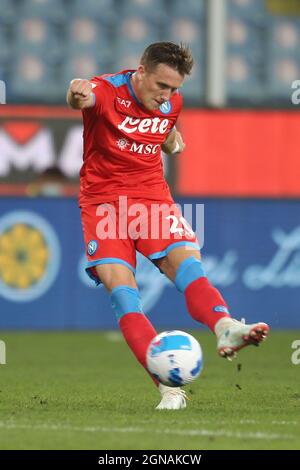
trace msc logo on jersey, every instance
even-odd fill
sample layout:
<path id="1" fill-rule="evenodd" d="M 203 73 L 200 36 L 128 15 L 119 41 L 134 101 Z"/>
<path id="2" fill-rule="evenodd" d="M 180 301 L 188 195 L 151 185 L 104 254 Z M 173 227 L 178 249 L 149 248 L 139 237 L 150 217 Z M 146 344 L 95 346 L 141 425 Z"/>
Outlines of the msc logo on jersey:
<path id="1" fill-rule="evenodd" d="M 97 241 L 93 240 L 91 240 L 88 244 L 87 249 L 88 255 L 92 256 L 96 251 L 98 247 L 98 245 Z"/>
<path id="2" fill-rule="evenodd" d="M 169 114 L 171 112 L 172 108 L 170 101 L 165 101 L 167 102 L 162 103 L 160 107 L 159 106 L 160 111 L 164 114 Z"/>
<path id="3" fill-rule="evenodd" d="M 121 151 L 125 151 L 128 150 L 129 152 L 146 155 L 151 155 L 157 154 L 161 146 L 160 144 L 152 144 L 138 143 L 134 141 L 129 142 L 126 138 L 122 138 L 118 140 L 117 139 L 116 143 L 118 147 Z"/>
<path id="4" fill-rule="evenodd" d="M 30 301 L 39 297 L 45 293 L 50 287 L 56 278 L 60 264 L 60 246 L 56 234 L 51 226 L 45 219 L 33 212 L 27 211 L 14 211 L 3 216 L 0 220 L 0 295 L 9 300 L 16 302 Z"/>
<path id="5" fill-rule="evenodd" d="M 129 141 L 127 139 L 123 138 L 120 139 L 116 141 L 117 145 L 119 148 L 119 149 L 123 151 L 126 150 L 127 146 L 130 145 Z"/>

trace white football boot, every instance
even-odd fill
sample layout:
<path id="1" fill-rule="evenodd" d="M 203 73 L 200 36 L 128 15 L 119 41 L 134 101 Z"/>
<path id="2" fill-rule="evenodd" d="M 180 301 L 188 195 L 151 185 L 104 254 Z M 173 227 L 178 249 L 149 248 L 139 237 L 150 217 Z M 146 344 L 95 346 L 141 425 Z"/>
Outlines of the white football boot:
<path id="1" fill-rule="evenodd" d="M 249 345 L 253 345 L 258 346 L 267 336 L 269 331 L 269 327 L 266 323 L 260 322 L 249 325 L 245 324 L 245 320 L 239 321 L 226 317 L 220 319 L 215 326 L 215 331 L 217 338 L 217 350 L 219 355 L 230 360 L 236 356 L 237 351 Z"/>
<path id="2" fill-rule="evenodd" d="M 159 390 L 161 394 L 162 398 L 159 404 L 156 408 L 158 410 L 165 410 L 163 409 L 174 410 L 182 409 L 186 408 L 186 401 L 187 397 L 185 391 L 178 387 L 172 387 L 166 386 L 162 384 L 159 384 Z"/>

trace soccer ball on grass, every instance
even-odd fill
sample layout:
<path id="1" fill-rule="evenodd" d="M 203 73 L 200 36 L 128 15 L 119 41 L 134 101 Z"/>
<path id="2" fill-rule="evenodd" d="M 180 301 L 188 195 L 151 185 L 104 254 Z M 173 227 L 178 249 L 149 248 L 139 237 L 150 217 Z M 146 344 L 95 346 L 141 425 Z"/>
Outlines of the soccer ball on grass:
<path id="1" fill-rule="evenodd" d="M 161 333 L 152 340 L 148 348 L 146 358 L 148 371 L 160 382 L 165 385 L 173 387 L 177 387 L 185 385 L 196 379 L 199 375 L 203 366 L 202 352 L 201 347 L 197 340 L 191 335 L 183 331 L 175 330 Z"/>

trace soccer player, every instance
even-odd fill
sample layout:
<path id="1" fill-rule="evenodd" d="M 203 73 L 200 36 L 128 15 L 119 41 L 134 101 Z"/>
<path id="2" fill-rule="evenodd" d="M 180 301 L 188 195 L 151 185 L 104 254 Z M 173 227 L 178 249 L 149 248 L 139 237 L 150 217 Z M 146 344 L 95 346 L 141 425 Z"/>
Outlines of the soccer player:
<path id="1" fill-rule="evenodd" d="M 168 42 L 157 42 L 146 47 L 136 70 L 125 70 L 118 73 L 98 76 L 90 80 L 76 79 L 71 81 L 67 94 L 67 102 L 72 108 L 82 110 L 84 129 L 83 137 L 84 145 L 83 165 L 80 174 L 80 192 L 79 201 L 88 259 L 87 272 L 97 283 L 103 283 L 111 298 L 111 305 L 117 317 L 122 334 L 138 361 L 146 368 L 146 352 L 150 342 L 158 334 L 143 312 L 137 284 L 135 280 L 136 250 L 147 257 L 172 281 L 185 298 L 188 311 L 193 319 L 208 326 L 217 338 L 217 351 L 223 357 L 232 358 L 238 350 L 250 344 L 259 344 L 267 335 L 269 328 L 265 323 L 245 324 L 231 318 L 227 305 L 220 293 L 207 279 L 201 260 L 199 245 L 196 237 L 176 206 L 163 175 L 161 149 L 168 154 L 175 154 L 184 150 L 183 140 L 175 125 L 182 106 L 182 97 L 179 91 L 186 75 L 191 73 L 193 60 L 189 47 Z M 186 396 L 184 391 L 178 387 L 173 388 L 158 384 L 152 376 L 161 394 L 161 400 L 156 409 L 180 409 L 186 407 Z"/>

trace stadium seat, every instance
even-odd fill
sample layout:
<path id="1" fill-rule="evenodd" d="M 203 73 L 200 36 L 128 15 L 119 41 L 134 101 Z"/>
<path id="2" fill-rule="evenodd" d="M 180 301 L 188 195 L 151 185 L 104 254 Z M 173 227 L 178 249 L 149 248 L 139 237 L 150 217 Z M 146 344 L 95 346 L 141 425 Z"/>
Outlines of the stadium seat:
<path id="1" fill-rule="evenodd" d="M 176 42 L 181 42 L 190 46 L 194 60 L 194 65 L 191 77 L 187 77 L 183 89 L 183 94 L 187 103 L 191 105 L 195 105 L 203 99 L 204 89 L 204 68 L 202 64 L 204 60 L 205 52 L 206 33 L 203 22 L 185 16 L 181 18 L 172 18 L 163 32 L 166 34 L 161 37 L 162 40 L 170 40 Z"/>
<path id="2" fill-rule="evenodd" d="M 114 59 L 111 65 L 111 73 L 115 73 L 121 70 L 128 70 L 132 69 L 132 70 L 136 69 L 139 63 L 141 55 L 142 50 L 139 51 L 135 53 L 128 51 L 125 53 L 119 53 L 114 56 Z"/>
<path id="3" fill-rule="evenodd" d="M 147 22 L 145 19 L 137 17 L 128 17 L 121 20 L 120 27 L 116 34 L 114 52 L 112 56 L 113 62 L 113 68 L 116 69 L 122 64 L 128 69 L 134 62 L 136 67 L 144 49 L 151 43 L 159 41 L 158 28 L 152 23 Z M 125 66 L 126 60 L 129 60 L 128 68 Z"/>
<path id="4" fill-rule="evenodd" d="M 296 19 L 288 18 L 272 18 L 268 23 L 267 31 L 268 33 L 267 48 L 267 52 L 273 57 L 281 57 L 285 56 L 294 57 L 300 57 L 300 20 Z"/>
<path id="5" fill-rule="evenodd" d="M 200 105 L 204 100 L 204 96 L 205 92 L 204 85 L 205 82 L 204 71 L 205 70 L 203 62 L 196 59 L 194 61 L 194 66 L 191 75 L 186 77 L 185 81 L 181 90 L 180 91 L 184 98 L 186 106 L 193 106 Z"/>
<path id="6" fill-rule="evenodd" d="M 112 53 L 112 45 L 110 35 L 106 27 L 93 20 L 92 18 L 84 17 L 73 17 L 66 30 L 66 42 L 65 46 L 66 52 L 66 56 L 72 56 L 78 53 L 82 55 L 85 53 L 93 55 L 103 62 L 107 62 Z"/>
<path id="7" fill-rule="evenodd" d="M 29 16 L 22 19 L 16 22 L 15 29 L 14 38 L 12 42 L 12 49 L 15 55 L 28 53 L 44 57 L 44 60 L 52 64 L 61 60 L 64 53 L 62 45 L 58 38 L 52 25 L 43 19 Z"/>
<path id="8" fill-rule="evenodd" d="M 168 14 L 172 17 L 182 18 L 183 17 L 187 17 L 196 21 L 204 18 L 205 14 L 205 0 L 168 0 Z"/>
<path id="9" fill-rule="evenodd" d="M 257 24 L 260 24 L 264 22 L 266 17 L 265 2 L 261 0 L 228 0 L 227 5 L 228 18 L 237 18 L 247 20 L 250 22 L 253 22 Z"/>
<path id="10" fill-rule="evenodd" d="M 244 104 L 255 103 L 258 99 L 263 97 L 263 80 L 260 74 L 260 70 L 243 54 L 233 54 L 227 56 L 227 91 L 229 100 L 242 99 Z"/>
<path id="11" fill-rule="evenodd" d="M 258 51 L 263 52 L 263 41 L 264 39 L 261 33 L 261 29 L 245 20 L 241 19 L 233 18 L 227 22 L 227 48 L 231 53 L 243 52 L 248 55 Z"/>
<path id="12" fill-rule="evenodd" d="M 60 84 L 61 88 L 65 93 L 68 86 L 71 80 L 75 78 L 84 78 L 89 79 L 96 75 L 100 75 L 104 73 L 108 73 L 105 63 L 99 63 L 95 57 L 92 55 L 83 54 L 85 55 L 75 55 L 67 59 L 60 69 Z"/>
<path id="13" fill-rule="evenodd" d="M 22 0 L 22 1 L 18 10 L 19 16 L 21 18 L 25 16 L 32 16 L 36 17 L 55 23 L 60 23 L 64 22 L 67 18 L 67 13 L 65 7 L 65 3 L 61 0 Z"/>
<path id="14" fill-rule="evenodd" d="M 16 14 L 17 11 L 15 3 L 10 0 L 0 0 L 0 26 L 3 25 L 12 25 L 15 20 L 17 13 Z"/>
<path id="15" fill-rule="evenodd" d="M 57 82 L 54 67 L 49 66 L 46 62 L 43 61 L 43 58 L 36 55 L 24 54 L 20 54 L 13 63 L 10 72 L 10 78 L 9 80 L 11 92 L 17 100 L 39 102 L 40 100 L 44 102 L 51 102 L 59 97 Z"/>
<path id="16" fill-rule="evenodd" d="M 73 0 L 70 4 L 70 11 L 69 9 L 70 16 L 81 17 L 88 17 L 92 18 L 100 23 L 105 24 L 109 26 L 116 25 L 120 18 L 119 12 L 120 6 L 119 8 L 120 1 L 115 4 L 114 0 Z"/>
<path id="17" fill-rule="evenodd" d="M 166 11 L 164 2 L 160 0 L 132 0 L 128 1 L 119 2 L 120 8 L 120 15 L 121 19 L 134 16 L 139 17 L 147 22 L 152 22 L 158 25 L 163 25 L 167 20 L 169 16 L 169 12 Z"/>
<path id="18" fill-rule="evenodd" d="M 1 69 L 5 68 L 6 65 L 10 57 L 9 41 L 6 33 L 5 29 L 0 27 L 0 65 Z"/>
<path id="19" fill-rule="evenodd" d="M 292 82 L 300 77 L 300 21 L 295 18 L 283 18 L 273 17 L 268 20 L 266 48 L 266 78 L 268 85 L 267 91 L 269 99 L 273 102 L 279 99 L 282 105 L 289 105 L 292 91 L 291 86 Z"/>
<path id="20" fill-rule="evenodd" d="M 136 16 L 130 16 L 123 18 L 120 22 L 119 29 L 116 33 L 117 47 L 125 48 L 137 47 L 140 49 L 152 42 L 158 41 L 158 30 L 154 24 L 149 23 L 143 18 Z"/>
<path id="21" fill-rule="evenodd" d="M 181 42 L 188 45 L 192 48 L 194 55 L 200 59 L 200 55 L 205 49 L 204 45 L 205 43 L 205 31 L 204 24 L 191 18 L 185 16 L 180 18 L 171 18 L 166 27 L 162 33 L 163 34 L 162 39 L 165 40 L 170 40 L 176 42 Z"/>
<path id="22" fill-rule="evenodd" d="M 283 57 L 275 59 L 269 61 L 267 65 L 266 77 L 268 85 L 267 90 L 268 94 L 268 98 L 275 102 L 279 100 L 281 101 L 281 104 L 287 106 L 291 101 L 292 87 L 291 89 L 292 82 L 300 77 L 300 65 L 299 60 L 291 57 Z"/>

